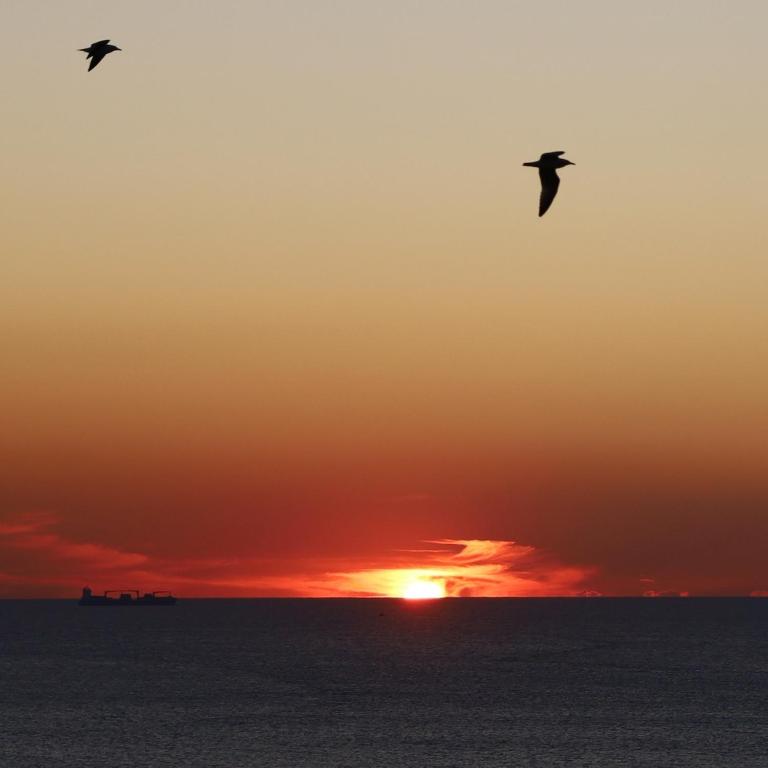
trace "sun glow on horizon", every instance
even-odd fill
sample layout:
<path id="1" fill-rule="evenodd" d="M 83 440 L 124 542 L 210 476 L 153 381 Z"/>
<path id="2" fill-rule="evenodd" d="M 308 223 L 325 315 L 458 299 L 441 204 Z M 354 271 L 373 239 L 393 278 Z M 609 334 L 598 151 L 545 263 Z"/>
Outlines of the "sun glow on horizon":
<path id="1" fill-rule="evenodd" d="M 402 595 L 404 599 L 413 600 L 436 599 L 444 598 L 446 594 L 445 588 L 442 583 L 436 581 L 423 579 L 417 579 L 407 583 Z"/>
<path id="2" fill-rule="evenodd" d="M 386 597 L 412 600 L 454 597 L 519 597 L 564 596 L 581 594 L 589 585 L 584 583 L 594 573 L 590 567 L 566 565 L 543 550 L 511 540 L 440 539 L 423 542 L 430 545 L 430 549 L 404 550 L 393 554 L 391 567 L 385 567 L 385 560 L 369 567 L 327 572 L 322 578 L 310 583 L 302 581 L 304 594 L 310 586 L 314 596 L 371 597 Z"/>

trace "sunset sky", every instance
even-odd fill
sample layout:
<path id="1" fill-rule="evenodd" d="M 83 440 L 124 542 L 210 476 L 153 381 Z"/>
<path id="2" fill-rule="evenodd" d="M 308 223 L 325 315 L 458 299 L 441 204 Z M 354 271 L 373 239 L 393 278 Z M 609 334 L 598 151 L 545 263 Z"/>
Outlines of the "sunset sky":
<path id="1" fill-rule="evenodd" d="M 81 587 L 169 589 L 182 596 L 400 595 L 409 579 L 437 581 L 449 595 L 746 594 L 768 589 L 768 247 L 764 155 L 768 132 L 768 6 L 763 2 L 546 2 L 418 0 L 115 0 L 111 2 L 4 0 L 0 52 L 0 531 L 0 597 L 77 596 Z M 538 174 L 520 164 L 551 150 L 568 150 L 559 196 L 544 219 L 537 218 Z M 105 37 L 122 47 L 89 73 L 82 48 Z"/>

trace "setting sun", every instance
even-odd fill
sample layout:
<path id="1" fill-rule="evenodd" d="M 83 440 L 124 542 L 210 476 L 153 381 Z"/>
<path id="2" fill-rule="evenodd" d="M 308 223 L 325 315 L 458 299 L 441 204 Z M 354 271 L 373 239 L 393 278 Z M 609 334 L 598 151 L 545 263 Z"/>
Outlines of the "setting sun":
<path id="1" fill-rule="evenodd" d="M 412 600 L 425 599 L 435 599 L 445 597 L 445 590 L 442 584 L 434 581 L 419 579 L 411 582 L 407 584 L 403 593 L 403 598 Z"/>

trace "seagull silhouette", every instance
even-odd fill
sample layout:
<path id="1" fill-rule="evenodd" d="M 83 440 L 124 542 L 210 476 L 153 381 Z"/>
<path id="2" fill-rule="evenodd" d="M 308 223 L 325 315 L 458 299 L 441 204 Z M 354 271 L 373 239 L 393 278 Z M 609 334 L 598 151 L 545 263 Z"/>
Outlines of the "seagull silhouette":
<path id="1" fill-rule="evenodd" d="M 110 52 L 123 50 L 111 44 L 108 38 L 91 44 L 88 48 L 80 49 L 79 50 L 88 54 L 86 58 L 91 60 L 88 71 L 90 71 L 99 64 L 104 57 Z"/>
<path id="2" fill-rule="evenodd" d="M 560 157 L 565 151 L 543 153 L 538 161 L 522 163 L 524 166 L 535 167 L 539 169 L 539 175 L 542 187 L 539 204 L 539 217 L 543 216 L 551 205 L 557 193 L 560 181 L 556 169 L 575 164 L 570 161 Z"/>

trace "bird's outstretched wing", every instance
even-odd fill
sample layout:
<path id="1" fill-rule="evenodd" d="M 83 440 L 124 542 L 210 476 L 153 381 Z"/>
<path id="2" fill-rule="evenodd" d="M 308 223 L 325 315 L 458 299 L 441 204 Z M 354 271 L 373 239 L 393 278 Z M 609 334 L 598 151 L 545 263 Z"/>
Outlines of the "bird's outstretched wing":
<path id="1" fill-rule="evenodd" d="M 93 43 L 91 47 L 96 47 L 105 45 L 109 43 L 110 42 L 109 38 L 104 40 L 98 41 L 94 43 Z"/>
<path id="2" fill-rule="evenodd" d="M 541 184 L 541 191 L 539 205 L 539 217 L 544 215 L 551 205 L 557 193 L 560 181 L 555 169 L 550 169 L 540 168 L 539 173 Z"/>
<path id="3" fill-rule="evenodd" d="M 563 151 L 554 151 L 550 152 L 542 153 L 540 159 L 551 158 L 556 158 L 566 153 Z"/>
<path id="4" fill-rule="evenodd" d="M 92 57 L 88 70 L 90 71 L 99 64 L 106 55 L 106 51 L 98 50 L 91 53 Z"/>

